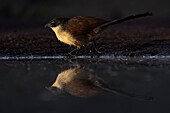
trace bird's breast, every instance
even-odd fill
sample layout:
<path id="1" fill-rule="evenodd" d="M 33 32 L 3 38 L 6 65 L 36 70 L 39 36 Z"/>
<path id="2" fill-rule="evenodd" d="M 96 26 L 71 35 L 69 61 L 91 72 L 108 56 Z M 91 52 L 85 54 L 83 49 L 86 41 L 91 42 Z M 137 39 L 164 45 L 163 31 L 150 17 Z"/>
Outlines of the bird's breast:
<path id="1" fill-rule="evenodd" d="M 69 33 L 63 30 L 61 26 L 56 26 L 58 27 L 52 27 L 52 29 L 55 33 L 59 41 L 60 40 L 62 42 L 63 42 L 69 45 L 77 46 L 76 43 L 76 39 Z"/>

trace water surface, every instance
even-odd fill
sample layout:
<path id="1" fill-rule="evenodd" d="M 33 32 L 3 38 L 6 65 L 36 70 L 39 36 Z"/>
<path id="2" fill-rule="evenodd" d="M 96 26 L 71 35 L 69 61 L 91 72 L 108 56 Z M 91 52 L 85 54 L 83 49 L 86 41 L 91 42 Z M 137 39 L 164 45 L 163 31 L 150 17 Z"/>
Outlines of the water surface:
<path id="1" fill-rule="evenodd" d="M 3 113 L 18 113 L 22 112 L 27 113 L 33 112 L 38 113 L 84 113 L 91 112 L 104 113 L 102 112 L 111 113 L 161 113 L 159 112 L 167 113 L 169 112 L 170 88 L 170 59 L 167 57 L 163 57 L 159 58 L 155 57 L 150 58 L 146 57 L 138 58 L 129 58 L 125 57 L 113 58 L 109 58 L 105 56 L 104 58 L 72 58 L 68 59 L 64 58 L 55 58 L 46 60 L 38 59 L 9 59 L 1 60 L 0 67 L 0 85 L 1 89 L 0 94 L 0 105 L 1 107 L 0 112 Z M 134 98 L 107 92 L 98 93 L 98 94 L 87 97 L 81 97 L 68 92 L 68 89 L 65 94 L 59 91 L 55 94 L 51 91 L 45 87 L 51 87 L 55 82 L 58 75 L 67 70 L 77 68 L 75 67 L 80 66 L 89 71 L 82 71 L 78 76 L 83 74 L 87 75 L 92 74 L 98 77 L 107 83 L 107 85 L 113 89 L 117 89 L 129 93 L 152 97 L 155 99 L 152 101 L 139 100 Z"/>

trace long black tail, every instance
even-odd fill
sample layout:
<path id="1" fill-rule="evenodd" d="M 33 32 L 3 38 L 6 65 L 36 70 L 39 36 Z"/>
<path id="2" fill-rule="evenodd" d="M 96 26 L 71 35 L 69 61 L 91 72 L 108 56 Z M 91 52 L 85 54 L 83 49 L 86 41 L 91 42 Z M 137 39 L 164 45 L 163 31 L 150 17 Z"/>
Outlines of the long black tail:
<path id="1" fill-rule="evenodd" d="M 134 98 L 138 100 L 152 101 L 154 98 L 149 96 L 140 95 L 132 93 L 130 93 L 120 90 L 116 89 L 112 89 L 100 87 L 101 88 L 105 91 L 110 92 L 114 94 L 115 94 L 128 97 Z"/>
<path id="2" fill-rule="evenodd" d="M 152 16 L 152 13 L 148 12 L 139 14 L 135 15 L 132 15 L 122 19 L 110 21 L 104 24 L 93 29 L 92 33 L 95 34 L 97 34 L 105 28 L 111 25 L 118 24 L 128 20 L 131 20 L 137 18 L 148 16 Z"/>

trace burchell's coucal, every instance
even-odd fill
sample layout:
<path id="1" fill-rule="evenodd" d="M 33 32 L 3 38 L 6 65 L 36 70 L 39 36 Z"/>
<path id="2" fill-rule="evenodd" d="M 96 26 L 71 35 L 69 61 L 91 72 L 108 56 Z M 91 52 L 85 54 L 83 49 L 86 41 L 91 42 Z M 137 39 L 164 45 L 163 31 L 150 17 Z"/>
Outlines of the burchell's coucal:
<path id="1" fill-rule="evenodd" d="M 55 33 L 57 37 L 60 41 L 72 46 L 76 46 L 79 50 L 79 48 L 87 46 L 88 43 L 93 41 L 95 46 L 96 44 L 95 41 L 93 37 L 94 37 L 103 30 L 107 27 L 111 25 L 123 22 L 129 20 L 141 17 L 147 16 L 151 16 L 152 14 L 148 12 L 139 14 L 136 15 L 132 15 L 122 19 L 109 21 L 106 20 L 93 17 L 85 16 L 79 16 L 71 18 L 57 18 L 53 19 L 50 23 L 46 24 L 45 27 L 50 27 Z M 95 48 L 95 50 L 97 50 L 96 47 L 96 45 Z"/>
<path id="2" fill-rule="evenodd" d="M 58 74 L 56 80 L 51 87 L 46 87 L 47 89 L 51 91 L 55 94 L 58 94 L 67 93 L 74 96 L 79 97 L 89 97 L 94 96 L 99 94 L 108 92 L 114 94 L 130 97 L 140 100 L 149 100 L 149 101 L 153 100 L 153 97 L 146 96 L 142 95 L 135 94 L 133 93 L 129 93 L 119 89 L 113 88 L 112 88 L 108 85 L 106 81 L 96 75 L 95 74 L 93 71 L 83 66 L 80 66 L 79 64 L 79 66 L 72 68 L 66 70 Z"/>

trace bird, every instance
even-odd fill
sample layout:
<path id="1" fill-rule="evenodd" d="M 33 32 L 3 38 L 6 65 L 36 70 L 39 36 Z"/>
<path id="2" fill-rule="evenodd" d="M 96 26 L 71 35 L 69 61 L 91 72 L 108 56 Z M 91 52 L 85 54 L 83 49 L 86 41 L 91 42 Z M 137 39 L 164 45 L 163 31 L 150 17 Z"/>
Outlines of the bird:
<path id="1" fill-rule="evenodd" d="M 96 52 L 100 53 L 97 48 L 96 45 L 96 41 L 94 37 L 96 36 L 102 31 L 109 26 L 112 25 L 124 22 L 125 21 L 133 19 L 152 15 L 152 13 L 148 12 L 144 12 L 146 13 L 135 14 L 137 15 L 132 15 L 122 19 L 108 21 L 108 20 L 98 18 L 89 16 L 78 16 L 70 18 L 65 17 L 55 18 L 45 25 L 45 28 L 51 28 L 54 32 L 59 41 L 60 41 L 71 46 L 75 46 L 77 48 L 75 49 L 68 54 L 72 55 L 73 54 L 71 53 L 83 47 L 85 47 L 90 43 L 88 42 L 93 42 L 94 47 L 96 51 Z"/>
<path id="2" fill-rule="evenodd" d="M 60 94 L 65 94 L 61 92 L 65 92 L 73 96 L 83 98 L 91 97 L 96 95 L 108 92 L 119 95 L 130 97 L 140 100 L 152 100 L 153 98 L 151 97 L 140 95 L 130 93 L 123 91 L 119 89 L 115 89 L 110 87 L 107 82 L 100 77 L 95 74 L 92 70 L 80 65 L 77 66 L 73 68 L 70 68 L 58 74 L 58 75 L 55 81 L 50 87 L 45 87 L 52 92 L 57 95 Z"/>

